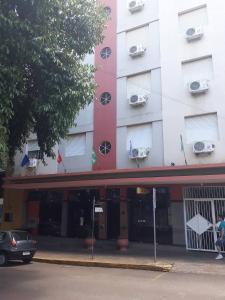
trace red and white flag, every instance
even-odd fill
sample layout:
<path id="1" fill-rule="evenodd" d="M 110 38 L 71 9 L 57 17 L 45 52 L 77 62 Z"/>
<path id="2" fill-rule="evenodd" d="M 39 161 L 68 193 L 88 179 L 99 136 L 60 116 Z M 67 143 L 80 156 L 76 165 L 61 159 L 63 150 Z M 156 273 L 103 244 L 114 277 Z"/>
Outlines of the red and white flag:
<path id="1" fill-rule="evenodd" d="M 58 150 L 57 162 L 59 165 L 62 161 L 62 158 L 60 152 Z"/>

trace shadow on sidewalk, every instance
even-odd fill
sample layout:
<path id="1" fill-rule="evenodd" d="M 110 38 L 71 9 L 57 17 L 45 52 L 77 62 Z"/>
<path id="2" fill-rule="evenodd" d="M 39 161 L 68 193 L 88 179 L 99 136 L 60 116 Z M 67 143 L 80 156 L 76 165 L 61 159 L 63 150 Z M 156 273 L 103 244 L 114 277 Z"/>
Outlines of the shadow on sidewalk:
<path id="1" fill-rule="evenodd" d="M 126 258 L 130 258 L 135 259 L 139 261 L 144 261 L 149 260 L 153 261 L 154 249 L 152 244 L 144 243 L 140 243 L 130 242 L 128 251 L 118 251 L 116 248 L 116 241 L 106 240 L 108 241 L 97 240 L 94 250 L 94 255 L 97 257 L 108 257 L 118 259 L 119 257 Z M 38 244 L 38 248 L 41 253 L 45 252 L 54 255 L 75 256 L 73 255 L 82 256 L 90 256 L 90 250 L 84 249 L 83 244 L 83 240 L 79 239 L 55 237 L 37 236 Z M 184 247 L 164 245 L 157 245 L 157 256 L 158 260 L 166 262 L 175 263 L 180 262 L 185 263 L 217 263 L 214 259 L 215 253 L 202 252 L 192 251 L 187 251 Z"/>

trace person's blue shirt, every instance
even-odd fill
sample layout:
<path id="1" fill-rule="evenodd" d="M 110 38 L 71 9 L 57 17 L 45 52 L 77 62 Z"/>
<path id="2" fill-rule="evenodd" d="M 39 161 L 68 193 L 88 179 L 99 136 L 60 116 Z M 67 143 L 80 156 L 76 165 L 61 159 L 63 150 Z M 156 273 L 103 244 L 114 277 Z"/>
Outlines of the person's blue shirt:
<path id="1" fill-rule="evenodd" d="M 225 221 L 221 221 L 221 222 L 218 229 L 219 229 L 220 233 L 223 229 L 224 233 L 223 237 L 225 240 Z"/>

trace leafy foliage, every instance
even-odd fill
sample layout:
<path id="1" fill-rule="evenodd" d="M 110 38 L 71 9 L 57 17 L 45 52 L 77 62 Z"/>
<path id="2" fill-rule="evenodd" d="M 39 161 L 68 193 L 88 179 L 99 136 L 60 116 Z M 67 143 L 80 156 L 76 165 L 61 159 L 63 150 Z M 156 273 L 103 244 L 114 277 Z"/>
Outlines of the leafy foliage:
<path id="1" fill-rule="evenodd" d="M 93 48 L 103 40 L 102 34 L 106 18 L 105 10 L 93 0 L 0 0 L 0 153 L 1 159 L 7 151 L 9 158 L 9 162 L 13 164 L 13 158 L 17 150 L 21 150 L 30 133 L 36 133 L 42 159 L 46 156 L 54 156 L 52 149 L 57 142 L 66 136 L 68 128 L 72 125 L 76 116 L 80 109 L 85 107 L 94 98 L 95 86 L 93 78 L 94 68 L 83 64 L 84 55 L 93 52 Z"/>

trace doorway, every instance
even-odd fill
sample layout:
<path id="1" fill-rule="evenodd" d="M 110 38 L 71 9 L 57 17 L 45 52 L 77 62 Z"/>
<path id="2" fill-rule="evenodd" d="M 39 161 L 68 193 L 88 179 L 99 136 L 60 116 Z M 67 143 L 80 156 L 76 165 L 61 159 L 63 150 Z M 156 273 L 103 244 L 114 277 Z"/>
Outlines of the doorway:
<path id="1" fill-rule="evenodd" d="M 153 206 L 152 189 L 149 189 L 149 194 L 137 194 L 137 188 L 128 188 L 129 210 L 129 238 L 131 241 L 144 242 L 148 242 L 152 243 L 154 238 L 153 217 Z M 156 224 L 157 242 L 163 244 L 172 244 L 172 228 L 170 224 L 169 213 L 170 204 L 169 189 L 167 188 L 157 188 L 156 191 L 157 204 L 156 211 Z"/>
<path id="2" fill-rule="evenodd" d="M 92 221 L 92 209 L 93 201 L 94 197 L 97 203 L 99 197 L 99 190 L 74 190 L 69 192 L 68 203 L 68 220 L 67 225 L 68 229 L 67 231 L 69 237 L 73 237 L 82 238 L 86 237 L 88 231 L 91 231 Z M 97 238 L 97 228 L 95 223 L 95 235 Z M 97 219 L 96 222 L 97 224 Z"/>
<path id="3" fill-rule="evenodd" d="M 120 231 L 120 190 L 118 189 L 108 189 L 107 192 L 107 238 L 110 239 L 116 239 L 119 237 Z"/>
<path id="4" fill-rule="evenodd" d="M 216 226 L 219 213 L 220 214 L 225 214 L 225 187 L 215 187 L 189 187 L 184 189 L 184 201 L 185 221 L 185 225 L 186 247 L 188 250 L 211 251 L 216 251 L 215 243 L 217 239 L 218 235 L 218 226 Z"/>
<path id="5" fill-rule="evenodd" d="M 61 234 L 61 227 L 62 207 L 63 193 L 61 192 L 56 191 L 52 191 L 45 194 L 46 196 L 41 199 L 39 209 L 39 232 L 41 235 L 60 236 Z"/>

